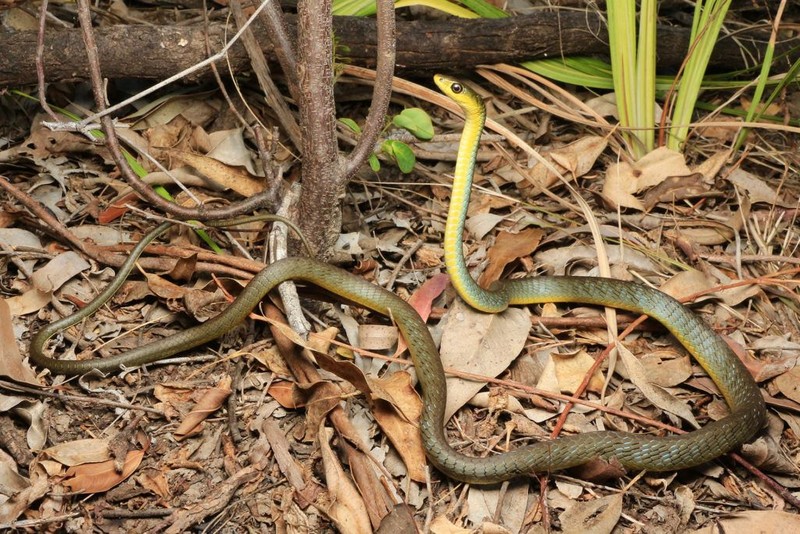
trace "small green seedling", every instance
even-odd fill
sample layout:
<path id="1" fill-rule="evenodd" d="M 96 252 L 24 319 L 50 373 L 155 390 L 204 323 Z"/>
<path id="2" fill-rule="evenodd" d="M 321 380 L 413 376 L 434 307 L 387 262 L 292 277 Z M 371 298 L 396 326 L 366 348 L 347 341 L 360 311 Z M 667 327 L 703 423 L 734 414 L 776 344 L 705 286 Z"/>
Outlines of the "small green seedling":
<path id="1" fill-rule="evenodd" d="M 391 123 L 395 126 L 406 130 L 419 140 L 430 140 L 434 134 L 432 122 L 429 115 L 423 110 L 419 108 L 408 108 L 392 117 Z M 410 173 L 413 169 L 416 162 L 415 154 L 408 144 L 394 139 L 385 139 L 381 144 L 381 152 L 391 159 L 403 173 Z M 348 118 L 340 118 L 340 122 L 357 134 L 361 134 L 361 129 L 356 122 Z M 372 154 L 367 161 L 374 172 L 380 171 L 380 163 L 376 154 Z"/>

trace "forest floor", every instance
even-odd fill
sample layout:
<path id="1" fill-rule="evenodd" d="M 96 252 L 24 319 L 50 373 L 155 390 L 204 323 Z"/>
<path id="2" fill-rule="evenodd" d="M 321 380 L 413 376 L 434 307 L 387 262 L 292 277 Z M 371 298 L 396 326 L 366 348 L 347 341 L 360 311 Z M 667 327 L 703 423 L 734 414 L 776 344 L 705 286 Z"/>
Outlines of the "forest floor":
<path id="1" fill-rule="evenodd" d="M 352 306 L 303 300 L 313 331 L 305 340 L 281 327 L 281 311 L 267 300 L 244 325 L 202 348 L 141 368 L 69 379 L 31 366 L 25 357 L 32 335 L 44 325 L 85 306 L 113 278 L 120 259 L 156 224 L 156 213 L 129 191 L 101 146 L 75 133 L 45 129 L 38 105 L 11 93 L 0 95 L 0 178 L 6 185 L 0 203 L 0 528 L 38 531 L 245 532 L 416 532 L 737 532 L 799 530 L 800 378 L 800 161 L 796 126 L 753 128 L 739 153 L 730 150 L 739 128 L 737 119 L 720 116 L 695 125 L 683 155 L 662 149 L 633 164 L 609 115 L 612 103 L 586 89 L 549 87 L 528 71 L 503 65 L 478 69 L 466 80 L 486 98 L 489 119 L 480 148 L 464 246 L 467 263 L 484 288 L 504 277 L 594 274 L 647 283 L 683 300 L 733 348 L 761 387 L 769 412 L 768 426 L 739 452 L 746 462 L 730 457 L 678 473 L 626 473 L 610 463 L 483 487 L 452 481 L 426 463 L 416 424 L 421 406 L 413 369 L 390 321 Z M 427 321 L 448 371 L 448 435 L 452 444 L 469 456 L 486 456 L 554 435 L 609 430 L 666 435 L 667 425 L 685 430 L 725 416 L 727 408 L 710 378 L 659 325 L 624 312 L 577 305 L 518 306 L 496 315 L 476 313 L 460 301 L 444 275 L 442 236 L 462 119 L 428 100 L 431 79 L 417 79 L 394 97 L 390 114 L 421 107 L 432 119 L 436 136 L 424 142 L 391 125 L 385 136 L 409 143 L 417 157 L 412 173 L 402 173 L 383 155 L 378 173 L 364 166 L 343 198 L 343 223 L 335 255 L 336 264 L 411 301 Z M 138 268 L 110 303 L 63 335 L 54 349 L 59 358 L 105 356 L 174 334 L 217 314 L 263 265 L 268 227 L 261 222 L 230 230 L 206 230 L 224 252 L 215 254 L 187 226 L 175 226 L 144 254 Z M 208 186 L 220 175 L 243 174 L 257 182 L 264 173 L 251 139 L 216 89 L 185 87 L 161 91 L 159 105 L 120 117 L 152 183 L 165 183 L 178 202 L 190 202 L 167 173 L 203 202 L 228 202 L 242 197 L 235 187 Z M 340 117 L 362 120 L 370 92 L 345 68 L 337 83 Z M 291 180 L 299 167 L 298 151 L 283 137 L 275 141 L 271 164 Z M 79 112 L 81 86 L 60 84 L 50 89 L 51 103 Z M 254 85 L 243 82 L 239 92 L 269 129 L 277 125 Z M 770 110 L 787 121 L 800 115 L 800 92 L 794 84 Z M 574 395 L 586 383 L 585 401 L 566 414 L 564 395 Z M 721 103 L 730 95 L 705 93 L 704 102 Z M 165 171 L 140 155 L 154 153 Z M 572 188 L 546 168 L 549 162 Z M 110 92 L 129 90 L 119 81 Z"/>

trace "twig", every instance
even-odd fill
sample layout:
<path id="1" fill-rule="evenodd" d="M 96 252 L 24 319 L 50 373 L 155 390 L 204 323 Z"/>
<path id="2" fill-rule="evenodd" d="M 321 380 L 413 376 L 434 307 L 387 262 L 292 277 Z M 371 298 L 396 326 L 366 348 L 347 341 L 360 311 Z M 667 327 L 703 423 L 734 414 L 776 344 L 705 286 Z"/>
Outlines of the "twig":
<path id="1" fill-rule="evenodd" d="M 274 112 L 295 146 L 299 148 L 302 144 L 302 134 L 293 114 L 282 97 L 278 88 L 271 76 L 269 67 L 263 51 L 259 45 L 252 31 L 248 30 L 242 34 L 242 39 L 253 69 L 267 103 Z M 246 18 L 239 0 L 233 0 L 230 5 L 233 15 L 238 26 L 246 27 L 254 17 Z"/>
<path id="2" fill-rule="evenodd" d="M 32 528 L 53 523 L 60 523 L 81 516 L 81 513 L 75 513 L 65 514 L 43 518 L 23 520 L 5 523 L 0 523 L 0 530 L 6 531 L 10 531 L 19 529 Z"/>
<path id="3" fill-rule="evenodd" d="M 356 146 L 345 161 L 342 179 L 347 182 L 366 161 L 369 156 L 373 153 L 375 144 L 379 135 L 384 128 L 388 106 L 391 97 L 396 51 L 395 45 L 396 41 L 395 29 L 394 0 L 377 0 L 377 40 L 376 79 L 373 87 L 372 102 L 362 133 L 359 138 Z"/>
<path id="4" fill-rule="evenodd" d="M 53 392 L 6 381 L 0 379 L 0 388 L 17 393 L 23 393 L 34 396 L 53 398 L 66 403 L 71 402 L 82 402 L 100 406 L 104 406 L 135 411 L 142 411 L 164 417 L 163 411 L 147 407 L 103 399 L 92 396 L 73 395 Z"/>
<path id="5" fill-rule="evenodd" d="M 88 256 L 93 256 L 90 245 L 79 239 L 73 234 L 47 209 L 35 199 L 14 185 L 7 177 L 0 175 L 0 188 L 6 190 L 9 194 L 32 212 L 41 221 L 50 227 L 55 234 L 65 241 L 70 243 Z"/>
<path id="6" fill-rule="evenodd" d="M 44 38 L 46 27 L 48 0 L 43 0 L 40 8 L 40 12 L 37 39 L 37 43 L 35 61 L 36 70 L 38 82 L 38 92 L 40 104 L 46 113 L 55 121 L 59 120 L 55 112 L 52 110 L 47 102 L 46 93 L 46 86 L 44 67 Z"/>
<path id="7" fill-rule="evenodd" d="M 299 101 L 296 51 L 289 36 L 287 23 L 282 10 L 278 1 L 270 2 L 264 12 L 264 16 L 259 18 L 259 21 L 266 26 L 281 68 L 288 83 L 290 94 L 295 101 Z"/>
<path id="8" fill-rule="evenodd" d="M 398 276 L 405 263 L 421 248 L 424 243 L 421 239 L 418 239 L 403 255 L 392 271 L 389 279 L 385 285 L 385 289 L 391 291 Z"/>
<path id="9" fill-rule="evenodd" d="M 156 508 L 149 508 L 134 510 L 116 508 L 115 509 L 101 510 L 98 515 L 106 519 L 134 519 L 157 518 L 171 516 L 175 511 L 174 509 Z"/>

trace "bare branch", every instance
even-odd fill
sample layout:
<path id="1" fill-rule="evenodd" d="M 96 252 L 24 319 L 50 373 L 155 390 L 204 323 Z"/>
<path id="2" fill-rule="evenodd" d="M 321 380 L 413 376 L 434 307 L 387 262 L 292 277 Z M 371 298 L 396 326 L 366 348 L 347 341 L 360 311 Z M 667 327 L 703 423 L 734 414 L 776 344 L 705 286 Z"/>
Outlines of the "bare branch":
<path id="1" fill-rule="evenodd" d="M 290 38 L 288 24 L 278 1 L 272 1 L 266 8 L 263 16 L 258 19 L 266 28 L 276 56 L 288 83 L 291 96 L 295 101 L 299 101 L 296 50 Z"/>
<path id="2" fill-rule="evenodd" d="M 395 17 L 393 0 L 377 0 L 377 37 L 376 80 L 374 86 L 371 106 L 361 135 L 356 146 L 346 160 L 342 179 L 348 181 L 365 162 L 373 152 L 375 144 L 383 128 L 390 100 L 396 52 Z"/>
<path id="3" fill-rule="evenodd" d="M 248 29 L 242 36 L 242 40 L 251 60 L 251 64 L 267 103 L 274 112 L 295 146 L 299 149 L 302 145 L 302 136 L 295 118 L 272 78 L 264 53 L 252 31 Z M 241 27 L 246 27 L 249 21 L 244 13 L 240 0 L 234 0 L 229 4 L 237 24 Z M 269 1 L 270 4 L 278 4 L 274 1 Z"/>

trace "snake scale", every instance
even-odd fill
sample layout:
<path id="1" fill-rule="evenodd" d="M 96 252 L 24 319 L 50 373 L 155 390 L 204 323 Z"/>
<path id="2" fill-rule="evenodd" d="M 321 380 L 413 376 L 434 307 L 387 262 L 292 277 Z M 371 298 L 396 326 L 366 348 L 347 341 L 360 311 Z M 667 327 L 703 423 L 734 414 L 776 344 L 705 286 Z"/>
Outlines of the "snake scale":
<path id="1" fill-rule="evenodd" d="M 290 280 L 307 282 L 394 320 L 406 340 L 422 388 L 423 409 L 419 424 L 424 447 L 430 462 L 449 477 L 476 484 L 488 484 L 538 472 L 558 470 L 579 465 L 596 458 L 614 459 L 630 469 L 658 471 L 676 470 L 707 462 L 732 449 L 753 436 L 763 424 L 767 412 L 757 384 L 729 347 L 697 316 L 673 298 L 644 285 L 602 278 L 568 277 L 535 277 L 505 281 L 489 292 L 479 287 L 468 273 L 460 247 L 477 149 L 485 118 L 484 102 L 473 90 L 455 80 L 437 75 L 434 80 L 443 92 L 461 106 L 467 120 L 460 144 L 445 238 L 445 261 L 453 284 L 464 300 L 481 311 L 496 312 L 508 306 L 550 302 L 572 302 L 614 307 L 649 316 L 661 323 L 694 357 L 714 381 L 730 407 L 730 415 L 683 435 L 661 437 L 609 431 L 570 435 L 482 458 L 470 457 L 452 448 L 446 440 L 444 414 L 446 399 L 445 374 L 434 343 L 427 328 L 413 308 L 396 295 L 340 269 L 309 258 L 290 258 L 278 261 L 259 272 L 227 309 L 207 322 L 112 357 L 77 361 L 58 360 L 45 355 L 44 347 L 50 338 L 87 317 L 103 305 L 125 281 L 146 245 L 168 228 L 170 223 L 160 225 L 137 244 L 111 284 L 85 309 L 46 326 L 35 335 L 30 346 L 31 362 L 59 374 L 74 375 L 96 370 L 107 372 L 154 362 L 212 341 L 242 322 L 259 301 L 278 284 Z"/>

